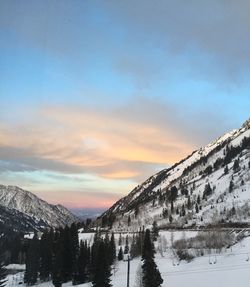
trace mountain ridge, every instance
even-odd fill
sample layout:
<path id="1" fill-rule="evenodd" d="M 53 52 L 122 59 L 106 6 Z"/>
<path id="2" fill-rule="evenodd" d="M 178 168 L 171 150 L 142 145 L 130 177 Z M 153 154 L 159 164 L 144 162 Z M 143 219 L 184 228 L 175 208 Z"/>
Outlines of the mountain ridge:
<path id="1" fill-rule="evenodd" d="M 9 211 L 14 210 L 25 215 L 29 217 L 31 221 L 35 222 L 34 226 L 37 228 L 39 222 L 41 222 L 41 228 L 46 227 L 57 227 L 62 226 L 69 225 L 80 220 L 74 215 L 68 209 L 61 205 L 54 205 L 50 204 L 44 200 L 40 199 L 39 197 L 34 194 L 19 187 L 10 185 L 6 186 L 4 185 L 0 185 L 0 206 L 7 208 Z"/>
<path id="2" fill-rule="evenodd" d="M 245 199 L 246 204 L 250 202 L 250 178 L 248 178 L 249 170 L 248 163 L 250 160 L 249 148 L 250 150 L 250 118 L 239 128 L 231 131 L 211 142 L 207 145 L 195 151 L 184 159 L 170 167 L 161 171 L 150 177 L 144 182 L 136 187 L 126 196 L 119 200 L 99 218 L 98 224 L 106 225 L 108 224 L 114 228 L 120 227 L 125 224 L 130 216 L 131 226 L 136 228 L 141 225 L 150 225 L 155 218 L 161 224 L 168 226 L 178 225 L 200 225 L 208 224 L 213 222 L 208 216 L 201 211 L 194 214 L 195 201 L 199 195 L 201 197 L 207 183 L 214 188 L 212 197 L 206 199 L 210 202 L 213 197 L 221 196 L 228 191 L 230 183 L 235 176 L 236 194 L 240 188 L 237 183 L 239 176 L 245 179 L 244 186 L 247 195 Z M 178 213 L 182 208 L 190 217 L 184 216 L 180 219 L 178 214 L 170 212 L 170 191 L 173 186 L 177 186 L 177 196 L 175 204 Z M 240 175 L 236 173 L 232 169 L 234 162 L 237 157 L 240 162 Z M 192 210 L 187 210 L 185 197 L 187 200 L 189 196 L 192 203 Z M 229 167 L 229 173 L 231 178 L 224 176 L 224 169 L 227 164 Z M 205 207 L 209 204 L 202 201 L 199 208 Z M 196 217 L 203 221 L 202 224 L 196 220 L 191 220 Z M 188 189 L 188 194 L 181 194 L 185 188 Z M 168 222 L 171 214 L 173 222 Z M 221 220 L 230 221 L 221 216 Z M 192 187 L 196 182 L 198 186 Z M 162 218 L 165 211 L 165 219 Z M 205 221 L 203 217 L 208 217 Z M 144 215 L 140 214 L 143 210 Z M 232 201 L 228 203 L 229 207 Z M 218 210 L 219 213 L 223 211 Z"/>

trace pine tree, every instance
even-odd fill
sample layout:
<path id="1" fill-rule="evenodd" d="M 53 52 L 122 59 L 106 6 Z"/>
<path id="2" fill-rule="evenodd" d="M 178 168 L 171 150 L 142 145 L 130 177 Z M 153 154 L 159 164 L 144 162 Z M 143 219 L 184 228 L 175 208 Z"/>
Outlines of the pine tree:
<path id="1" fill-rule="evenodd" d="M 229 170 L 227 164 L 224 169 L 224 174 L 228 174 Z"/>
<path id="2" fill-rule="evenodd" d="M 92 279 L 94 271 L 96 267 L 97 257 L 98 253 L 98 249 L 101 241 L 102 241 L 101 235 L 98 229 L 94 236 L 94 240 L 92 246 L 91 245 L 90 260 L 90 267 L 91 273 L 90 275 L 91 279 Z"/>
<path id="3" fill-rule="evenodd" d="M 229 186 L 229 192 L 231 193 L 232 192 L 234 188 L 234 184 L 233 180 L 231 180 Z"/>
<path id="4" fill-rule="evenodd" d="M 71 248 L 72 272 L 72 281 L 73 285 L 75 285 L 79 282 L 77 282 L 78 273 L 78 265 L 79 249 L 79 242 L 78 231 L 77 227 L 75 223 L 73 223 L 70 228 L 71 242 Z"/>
<path id="5" fill-rule="evenodd" d="M 172 200 L 171 202 L 171 211 L 172 215 L 174 211 L 174 204 Z"/>
<path id="6" fill-rule="evenodd" d="M 185 208 L 184 204 L 182 205 L 181 216 L 185 216 L 186 214 Z"/>
<path id="7" fill-rule="evenodd" d="M 162 214 L 163 218 L 167 218 L 168 216 L 168 209 L 166 208 L 164 208 Z"/>
<path id="8" fill-rule="evenodd" d="M 153 241 L 156 241 L 159 235 L 159 230 L 157 224 L 157 222 L 155 221 L 153 222 L 152 233 L 153 237 Z"/>
<path id="9" fill-rule="evenodd" d="M 142 244 L 144 236 L 144 232 L 140 231 L 139 232 L 133 239 L 130 250 L 130 254 L 131 258 L 134 258 L 140 256 L 142 252 Z"/>
<path id="10" fill-rule="evenodd" d="M 235 159 L 233 166 L 233 168 L 234 172 L 238 172 L 240 170 L 239 159 Z"/>
<path id="11" fill-rule="evenodd" d="M 190 196 L 188 196 L 187 208 L 190 210 L 191 208 L 192 210 L 192 204 Z"/>
<path id="12" fill-rule="evenodd" d="M 172 186 L 170 190 L 169 197 L 169 198 L 171 201 L 175 201 L 178 195 L 178 191 L 176 187 L 177 186 Z"/>
<path id="13" fill-rule="evenodd" d="M 126 241 L 124 250 L 124 254 L 128 254 L 129 252 L 129 247 L 128 238 L 128 234 L 126 237 Z"/>
<path id="14" fill-rule="evenodd" d="M 123 250 L 121 246 L 118 253 L 118 260 L 121 261 L 122 261 L 124 257 L 123 254 Z"/>
<path id="15" fill-rule="evenodd" d="M 89 266 L 90 262 L 89 249 L 87 243 L 88 242 L 85 242 L 81 241 L 79 255 L 77 263 L 78 263 L 78 275 L 77 279 L 80 285 L 81 284 L 86 283 L 89 275 Z"/>
<path id="16" fill-rule="evenodd" d="M 195 209 L 197 214 L 198 212 L 199 214 L 199 207 L 197 203 L 196 204 Z"/>
<path id="17" fill-rule="evenodd" d="M 72 241 L 70 229 L 67 225 L 65 228 L 61 230 L 62 238 L 63 249 L 62 254 L 62 276 L 63 283 L 70 281 L 72 278 L 72 254 Z"/>
<path id="18" fill-rule="evenodd" d="M 55 234 L 53 248 L 52 268 L 52 282 L 55 287 L 60 287 L 62 286 L 63 276 L 62 272 L 63 266 L 63 261 L 62 263 L 63 257 L 63 236 L 62 229 L 60 233 L 58 230 Z"/>
<path id="19" fill-rule="evenodd" d="M 40 278 L 41 281 L 48 281 L 50 277 L 52 270 L 52 247 L 54 233 L 53 235 L 53 230 L 52 229 L 49 233 L 48 230 L 45 230 L 41 238 L 40 243 L 40 266 L 39 270 Z"/>
<path id="20" fill-rule="evenodd" d="M 197 202 L 199 205 L 201 201 L 200 196 L 199 194 L 197 198 Z"/>
<path id="21" fill-rule="evenodd" d="M 99 243 L 96 254 L 96 258 L 93 271 L 93 276 L 92 283 L 93 287 L 111 287 L 110 279 L 111 275 L 110 267 L 107 256 L 107 246 L 105 246 L 105 244 L 103 240 L 102 239 Z"/>
<path id="22" fill-rule="evenodd" d="M 134 213 L 134 216 L 137 217 L 139 213 L 139 207 L 140 206 L 136 205 Z"/>
<path id="23" fill-rule="evenodd" d="M 26 261 L 26 269 L 24 277 L 24 280 L 27 285 L 33 285 L 37 282 L 39 267 L 39 242 L 36 231 L 35 233 L 32 240 L 31 239 L 27 254 Z"/>
<path id="24" fill-rule="evenodd" d="M 114 263 L 116 259 L 116 246 L 115 242 L 114 233 L 112 232 L 110 240 L 107 242 L 109 251 L 108 254 L 109 259 L 109 263 L 110 265 L 114 264 Z"/>
<path id="25" fill-rule="evenodd" d="M 212 189 L 209 183 L 208 182 L 205 186 L 203 194 L 203 199 L 204 199 L 208 198 L 206 197 L 212 194 Z"/>
<path id="26" fill-rule="evenodd" d="M 155 252 L 154 245 L 151 240 L 150 231 L 151 230 L 147 229 L 146 232 L 144 240 L 142 256 L 142 260 L 143 262 L 142 267 L 143 279 L 142 277 L 143 286 L 146 287 L 160 287 L 163 282 L 163 280 L 160 273 L 154 260 L 154 256 Z"/>
<path id="27" fill-rule="evenodd" d="M 169 222 L 172 223 L 173 222 L 173 218 L 171 214 L 170 214 L 169 218 Z"/>
<path id="28" fill-rule="evenodd" d="M 122 237 L 120 232 L 119 237 L 118 245 L 121 246 L 122 244 Z"/>
<path id="29" fill-rule="evenodd" d="M 128 219 L 128 226 L 132 225 L 131 224 L 131 218 L 129 214 Z"/>

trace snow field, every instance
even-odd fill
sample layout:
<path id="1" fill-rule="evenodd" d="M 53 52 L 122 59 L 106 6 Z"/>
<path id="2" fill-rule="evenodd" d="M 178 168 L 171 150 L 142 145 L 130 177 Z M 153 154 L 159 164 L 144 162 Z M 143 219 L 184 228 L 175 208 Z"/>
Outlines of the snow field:
<path id="1" fill-rule="evenodd" d="M 157 252 L 155 260 L 164 280 L 162 287 L 177 287 L 181 286 L 190 287 L 244 287 L 249 285 L 250 275 L 250 237 L 247 237 L 230 248 L 224 250 L 220 253 L 213 252 L 204 256 L 196 258 L 189 263 L 183 261 L 179 261 L 173 254 L 170 247 L 170 243 L 171 239 L 176 240 L 183 238 L 191 238 L 197 235 L 197 231 L 163 231 L 159 234 L 166 239 L 167 245 L 166 252 L 163 252 L 163 257 Z M 113 287 L 123 287 L 127 286 L 127 262 L 120 261 L 117 265 L 116 271 L 112 270 L 112 283 Z M 138 266 L 141 262 L 140 258 L 136 258 L 130 261 L 130 287 L 140 287 L 135 285 Z M 23 281 L 23 271 L 13 275 L 9 275 L 6 287 L 17 287 L 15 286 L 26 287 L 23 283 L 19 283 Z M 93 233 L 80 233 L 80 238 L 92 242 L 94 234 Z M 52 282 L 46 282 L 35 285 L 38 287 L 53 287 Z M 82 287 L 91 287 L 91 283 L 86 283 L 77 286 Z M 72 282 L 63 284 L 63 287 L 72 287 Z M 115 234 L 116 241 L 118 242 L 119 234 Z M 126 234 L 122 234 L 125 240 Z M 157 242 L 156 247 L 157 250 Z"/>

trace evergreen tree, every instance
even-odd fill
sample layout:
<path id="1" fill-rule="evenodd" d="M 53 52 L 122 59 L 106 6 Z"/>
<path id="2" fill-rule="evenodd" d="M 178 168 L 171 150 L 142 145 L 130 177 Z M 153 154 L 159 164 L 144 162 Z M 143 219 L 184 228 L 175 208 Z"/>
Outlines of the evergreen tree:
<path id="1" fill-rule="evenodd" d="M 131 246 L 130 254 L 132 258 L 140 256 L 142 252 L 142 245 L 144 238 L 144 233 L 143 231 L 139 231 L 139 232 L 134 239 L 134 242 Z"/>
<path id="2" fill-rule="evenodd" d="M 171 201 L 175 201 L 178 195 L 178 191 L 176 187 L 177 186 L 172 186 L 170 190 L 169 197 L 169 198 Z"/>
<path id="3" fill-rule="evenodd" d="M 136 249 L 136 239 L 134 233 L 133 235 L 132 242 L 130 248 L 130 254 L 131 258 L 134 258 L 135 257 Z"/>
<path id="4" fill-rule="evenodd" d="M 112 231 L 111 238 L 109 244 L 109 249 L 110 265 L 112 265 L 116 259 L 116 246 L 115 241 L 114 234 Z"/>
<path id="5" fill-rule="evenodd" d="M 236 172 L 240 170 L 239 159 L 235 159 L 233 167 L 233 171 Z"/>
<path id="6" fill-rule="evenodd" d="M 195 209 L 197 214 L 198 212 L 199 214 L 199 207 L 197 203 L 196 204 Z"/>
<path id="7" fill-rule="evenodd" d="M 122 236 L 120 232 L 119 237 L 118 245 L 121 246 L 122 244 Z"/>
<path id="8" fill-rule="evenodd" d="M 62 286 L 63 276 L 62 272 L 63 266 L 63 261 L 62 263 L 63 257 L 63 234 L 61 229 L 61 232 L 57 231 L 56 231 L 54 239 L 53 249 L 52 266 L 52 282 L 55 287 L 60 287 Z"/>
<path id="9" fill-rule="evenodd" d="M 132 225 L 131 224 L 131 218 L 129 214 L 128 219 L 128 226 Z"/>
<path id="10" fill-rule="evenodd" d="M 123 250 L 121 246 L 118 253 L 118 260 L 121 261 L 122 261 L 124 257 L 123 254 Z"/>
<path id="11" fill-rule="evenodd" d="M 137 217 L 139 213 L 139 207 L 140 206 L 136 205 L 134 213 L 135 217 Z"/>
<path id="12" fill-rule="evenodd" d="M 78 229 L 75 223 L 73 223 L 70 228 L 71 242 L 71 251 L 72 269 L 72 281 L 73 285 L 75 285 L 77 284 L 78 270 L 78 266 L 79 248 L 79 244 Z"/>
<path id="13" fill-rule="evenodd" d="M 172 223 L 173 222 L 173 218 L 171 214 L 170 214 L 169 218 L 169 222 Z"/>
<path id="14" fill-rule="evenodd" d="M 200 204 L 201 202 L 200 195 L 198 195 L 197 199 L 197 203 Z"/>
<path id="15" fill-rule="evenodd" d="M 159 229 L 157 225 L 157 222 L 155 221 L 153 222 L 152 233 L 153 237 L 153 241 L 156 241 L 159 235 Z"/>
<path id="16" fill-rule="evenodd" d="M 87 282 L 87 281 L 89 274 L 89 266 L 90 262 L 89 249 L 87 243 L 88 242 L 85 242 L 81 241 L 80 246 L 80 248 L 78 260 L 78 280 L 79 284 L 83 284 L 83 283 Z"/>
<path id="17" fill-rule="evenodd" d="M 103 240 L 102 239 L 99 243 L 96 254 L 96 258 L 94 267 L 93 272 L 93 276 L 92 283 L 93 287 L 111 287 L 110 279 L 111 275 L 110 267 L 107 256 L 107 250 L 105 244 Z"/>
<path id="18" fill-rule="evenodd" d="M 229 170 L 227 164 L 224 169 L 224 174 L 228 174 Z"/>
<path id="19" fill-rule="evenodd" d="M 187 208 L 190 210 L 191 208 L 192 210 L 192 204 L 190 196 L 188 196 Z"/>
<path id="20" fill-rule="evenodd" d="M 101 241 L 102 241 L 101 236 L 99 230 L 95 233 L 94 240 L 94 241 L 91 248 L 90 263 L 91 274 L 90 275 L 91 279 L 92 279 L 94 271 L 96 267 L 97 257 L 98 253 L 98 249 Z"/>
<path id="21" fill-rule="evenodd" d="M 142 278 L 143 286 L 146 287 L 160 287 L 163 282 L 163 280 L 160 273 L 154 260 L 154 256 L 155 252 L 154 245 L 151 240 L 150 231 L 151 230 L 147 229 L 146 232 L 144 240 L 142 256 L 143 265 L 142 263 Z"/>
<path id="22" fill-rule="evenodd" d="M 168 209 L 166 208 L 164 208 L 162 214 L 163 218 L 167 218 L 168 216 Z"/>
<path id="23" fill-rule="evenodd" d="M 39 267 L 39 242 L 36 231 L 35 233 L 32 240 L 31 239 L 27 254 L 26 261 L 26 268 L 24 278 L 25 283 L 27 283 L 27 285 L 33 285 L 37 282 Z"/>
<path id="24" fill-rule="evenodd" d="M 229 192 L 231 193 L 232 192 L 234 188 L 234 184 L 233 180 L 231 180 L 229 186 Z"/>
<path id="25" fill-rule="evenodd" d="M 184 204 L 182 205 L 181 216 L 185 216 L 186 214 L 185 208 Z"/>
<path id="26" fill-rule="evenodd" d="M 128 234 L 126 237 L 126 241 L 124 250 L 124 254 L 128 254 L 129 252 L 129 247 L 128 238 Z"/>
<path id="27" fill-rule="evenodd" d="M 209 183 L 207 185 L 206 183 L 203 194 L 203 199 L 206 199 L 206 197 L 212 194 L 212 189 Z"/>
<path id="28" fill-rule="evenodd" d="M 174 211 L 174 204 L 172 200 L 171 202 L 171 211 L 172 215 Z"/>
<path id="29" fill-rule="evenodd" d="M 72 257 L 73 259 L 72 252 L 72 241 L 70 229 L 67 225 L 65 228 L 61 230 L 62 238 L 63 249 L 62 254 L 62 277 L 63 283 L 70 281 L 72 278 Z"/>
<path id="30" fill-rule="evenodd" d="M 53 230 L 50 231 L 50 232 L 47 230 L 45 230 L 41 238 L 40 243 L 40 269 L 39 267 L 40 279 L 42 281 L 48 281 L 50 277 L 52 270 L 52 253 L 53 235 Z"/>

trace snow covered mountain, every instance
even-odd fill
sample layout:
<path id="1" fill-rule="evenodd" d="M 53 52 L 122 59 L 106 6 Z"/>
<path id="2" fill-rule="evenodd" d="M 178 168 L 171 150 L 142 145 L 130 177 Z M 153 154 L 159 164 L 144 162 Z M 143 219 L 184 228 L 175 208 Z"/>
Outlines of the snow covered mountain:
<path id="1" fill-rule="evenodd" d="M 186 158 L 169 168 L 163 170 L 152 176 L 143 183 L 135 188 L 126 196 L 117 202 L 99 218 L 99 224 L 105 225 L 112 225 L 113 229 L 122 230 L 128 229 L 133 230 L 137 230 L 139 226 L 148 226 L 152 224 L 154 220 L 162 227 L 185 227 L 224 224 L 241 224 L 250 225 L 250 119 L 245 122 L 241 128 L 230 132 L 212 142 L 205 147 L 195 151 Z"/>
<path id="2" fill-rule="evenodd" d="M 72 224 L 74 222 L 79 221 L 77 217 L 71 213 L 68 209 L 60 205 L 53 205 L 49 204 L 45 201 L 39 198 L 35 195 L 18 187 L 14 186 L 8 186 L 0 185 L 0 206 L 4 207 L 8 212 L 8 214 L 12 214 L 12 220 L 15 213 L 14 211 L 18 212 L 17 216 L 23 215 L 23 218 L 28 218 L 28 221 L 32 221 L 33 225 L 42 227 L 46 226 L 55 227 L 63 226 Z"/>
<path id="3" fill-rule="evenodd" d="M 0 234 L 7 232 L 16 232 L 14 231 L 22 232 L 26 233 L 35 230 L 40 230 L 46 226 L 47 226 L 47 224 L 41 220 L 38 220 L 27 215 L 14 209 L 10 209 L 6 207 L 0 205 Z"/>

